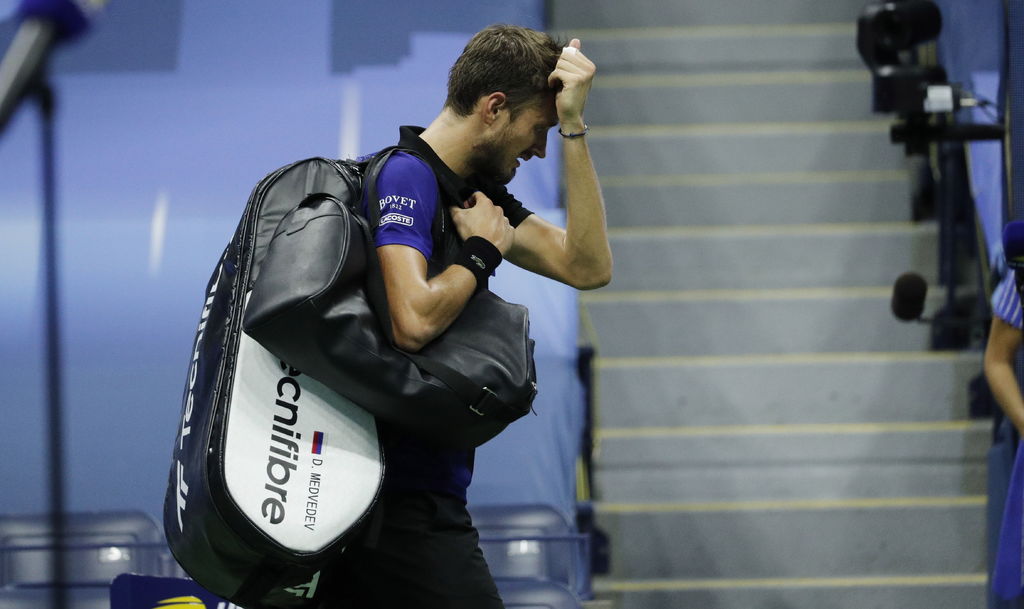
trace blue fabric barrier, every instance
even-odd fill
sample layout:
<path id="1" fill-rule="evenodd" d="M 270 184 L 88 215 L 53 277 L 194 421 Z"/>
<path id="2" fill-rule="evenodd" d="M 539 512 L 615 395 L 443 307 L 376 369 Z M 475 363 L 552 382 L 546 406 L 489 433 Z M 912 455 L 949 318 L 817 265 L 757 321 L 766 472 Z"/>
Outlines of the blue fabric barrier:
<path id="1" fill-rule="evenodd" d="M 956 118 L 963 122 L 1004 124 L 1006 82 L 1019 93 L 1011 95 L 1012 125 L 1016 126 L 1011 134 L 1013 165 L 1022 167 L 1024 149 L 1018 143 L 1024 134 L 1018 120 L 1024 120 L 1024 41 L 1024 0 L 1010 0 L 1006 5 L 1000 0 L 965 3 L 954 0 L 935 0 L 943 12 L 943 28 L 938 47 L 940 64 L 946 68 L 950 81 L 963 84 L 977 99 L 990 103 L 990 107 L 962 110 Z M 988 458 L 987 544 L 989 549 L 989 570 L 993 583 L 988 592 L 988 609 L 1021 608 L 1021 600 L 1009 600 L 1021 595 L 1021 496 L 1024 473 L 1020 454 L 1015 458 L 1016 440 L 1008 422 L 998 417 Z M 984 141 L 967 143 L 971 191 L 994 279 L 1000 279 L 1007 271 L 1000 233 L 1008 215 L 1015 218 L 1024 217 L 1024 208 L 1018 183 L 1024 184 L 1024 172 L 1018 171 L 1013 178 L 1014 202 L 1008 210 L 1003 141 Z"/>
<path id="2" fill-rule="evenodd" d="M 995 277 L 1001 277 L 1006 271 L 1005 259 L 1001 236 L 1006 214 L 1004 147 L 1002 141 L 977 141 L 968 143 L 967 148 L 971 191 L 979 222 L 982 228 L 989 264 Z M 971 74 L 970 87 L 976 95 L 991 100 L 998 98 L 1001 80 L 998 71 L 976 71 Z M 969 113 L 969 120 L 976 123 L 993 123 L 999 120 L 991 114 L 997 112 L 996 108 L 989 109 L 975 108 Z"/>
<path id="3" fill-rule="evenodd" d="M 954 0 L 936 0 L 943 14 L 943 24 L 937 47 L 939 63 L 946 69 L 949 81 L 959 83 L 978 98 L 992 103 L 991 107 L 960 110 L 957 117 L 958 122 L 1001 123 L 1004 105 L 1002 92 L 1005 55 L 1005 41 L 1003 35 L 1005 25 L 1003 0 L 987 0 L 965 3 Z M 975 205 L 982 228 L 991 266 L 1001 271 L 1004 267 L 1001 236 L 1005 215 L 1002 143 L 989 141 L 968 143 L 970 159 L 969 169 Z"/>

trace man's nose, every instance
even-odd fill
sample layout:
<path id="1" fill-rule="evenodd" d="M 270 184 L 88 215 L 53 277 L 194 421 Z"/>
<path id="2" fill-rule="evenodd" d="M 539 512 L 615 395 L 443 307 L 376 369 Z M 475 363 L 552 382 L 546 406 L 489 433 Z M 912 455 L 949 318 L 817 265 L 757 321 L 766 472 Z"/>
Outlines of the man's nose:
<path id="1" fill-rule="evenodd" d="M 547 132 L 544 132 L 538 139 L 535 143 L 533 148 L 531 151 L 533 155 L 539 158 L 545 158 L 546 152 Z"/>

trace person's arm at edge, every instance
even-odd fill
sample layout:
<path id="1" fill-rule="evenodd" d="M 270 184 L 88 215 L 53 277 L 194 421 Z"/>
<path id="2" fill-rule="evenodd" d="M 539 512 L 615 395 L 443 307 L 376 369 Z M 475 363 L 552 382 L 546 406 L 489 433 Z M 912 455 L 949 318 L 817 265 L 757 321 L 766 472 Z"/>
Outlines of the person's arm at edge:
<path id="1" fill-rule="evenodd" d="M 988 341 L 984 355 L 984 373 L 995 398 L 1005 414 L 1011 421 L 1020 434 L 1024 435 L 1024 402 L 1014 370 L 1013 359 L 1022 342 L 1022 331 L 997 317 L 993 317 Z"/>

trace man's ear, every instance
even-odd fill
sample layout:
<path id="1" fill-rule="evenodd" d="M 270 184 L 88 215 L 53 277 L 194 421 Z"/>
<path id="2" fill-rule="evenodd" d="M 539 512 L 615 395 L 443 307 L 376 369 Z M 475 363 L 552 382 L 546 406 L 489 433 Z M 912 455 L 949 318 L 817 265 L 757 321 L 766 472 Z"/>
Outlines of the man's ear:
<path id="1" fill-rule="evenodd" d="M 490 125 L 496 122 L 502 111 L 507 109 L 507 97 L 505 93 L 501 92 L 494 92 L 481 97 L 478 103 L 478 109 L 485 124 Z"/>

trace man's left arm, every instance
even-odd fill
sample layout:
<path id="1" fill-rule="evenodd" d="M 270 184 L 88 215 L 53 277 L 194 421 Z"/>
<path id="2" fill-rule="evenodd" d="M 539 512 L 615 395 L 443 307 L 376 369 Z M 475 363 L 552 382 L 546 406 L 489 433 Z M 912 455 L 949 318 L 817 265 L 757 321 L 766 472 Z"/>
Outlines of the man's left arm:
<path id="1" fill-rule="evenodd" d="M 515 230 L 513 244 L 506 257 L 516 265 L 580 289 L 592 289 L 604 286 L 611 280 L 612 258 L 607 232 L 604 202 L 585 136 L 563 138 L 563 158 L 566 189 L 566 229 L 560 228 L 534 214 L 526 218 Z M 585 129 L 583 109 L 595 72 L 595 65 L 579 51 L 580 40 L 574 39 L 564 50 L 548 82 L 557 89 L 555 104 L 562 133 L 582 133 Z"/>

